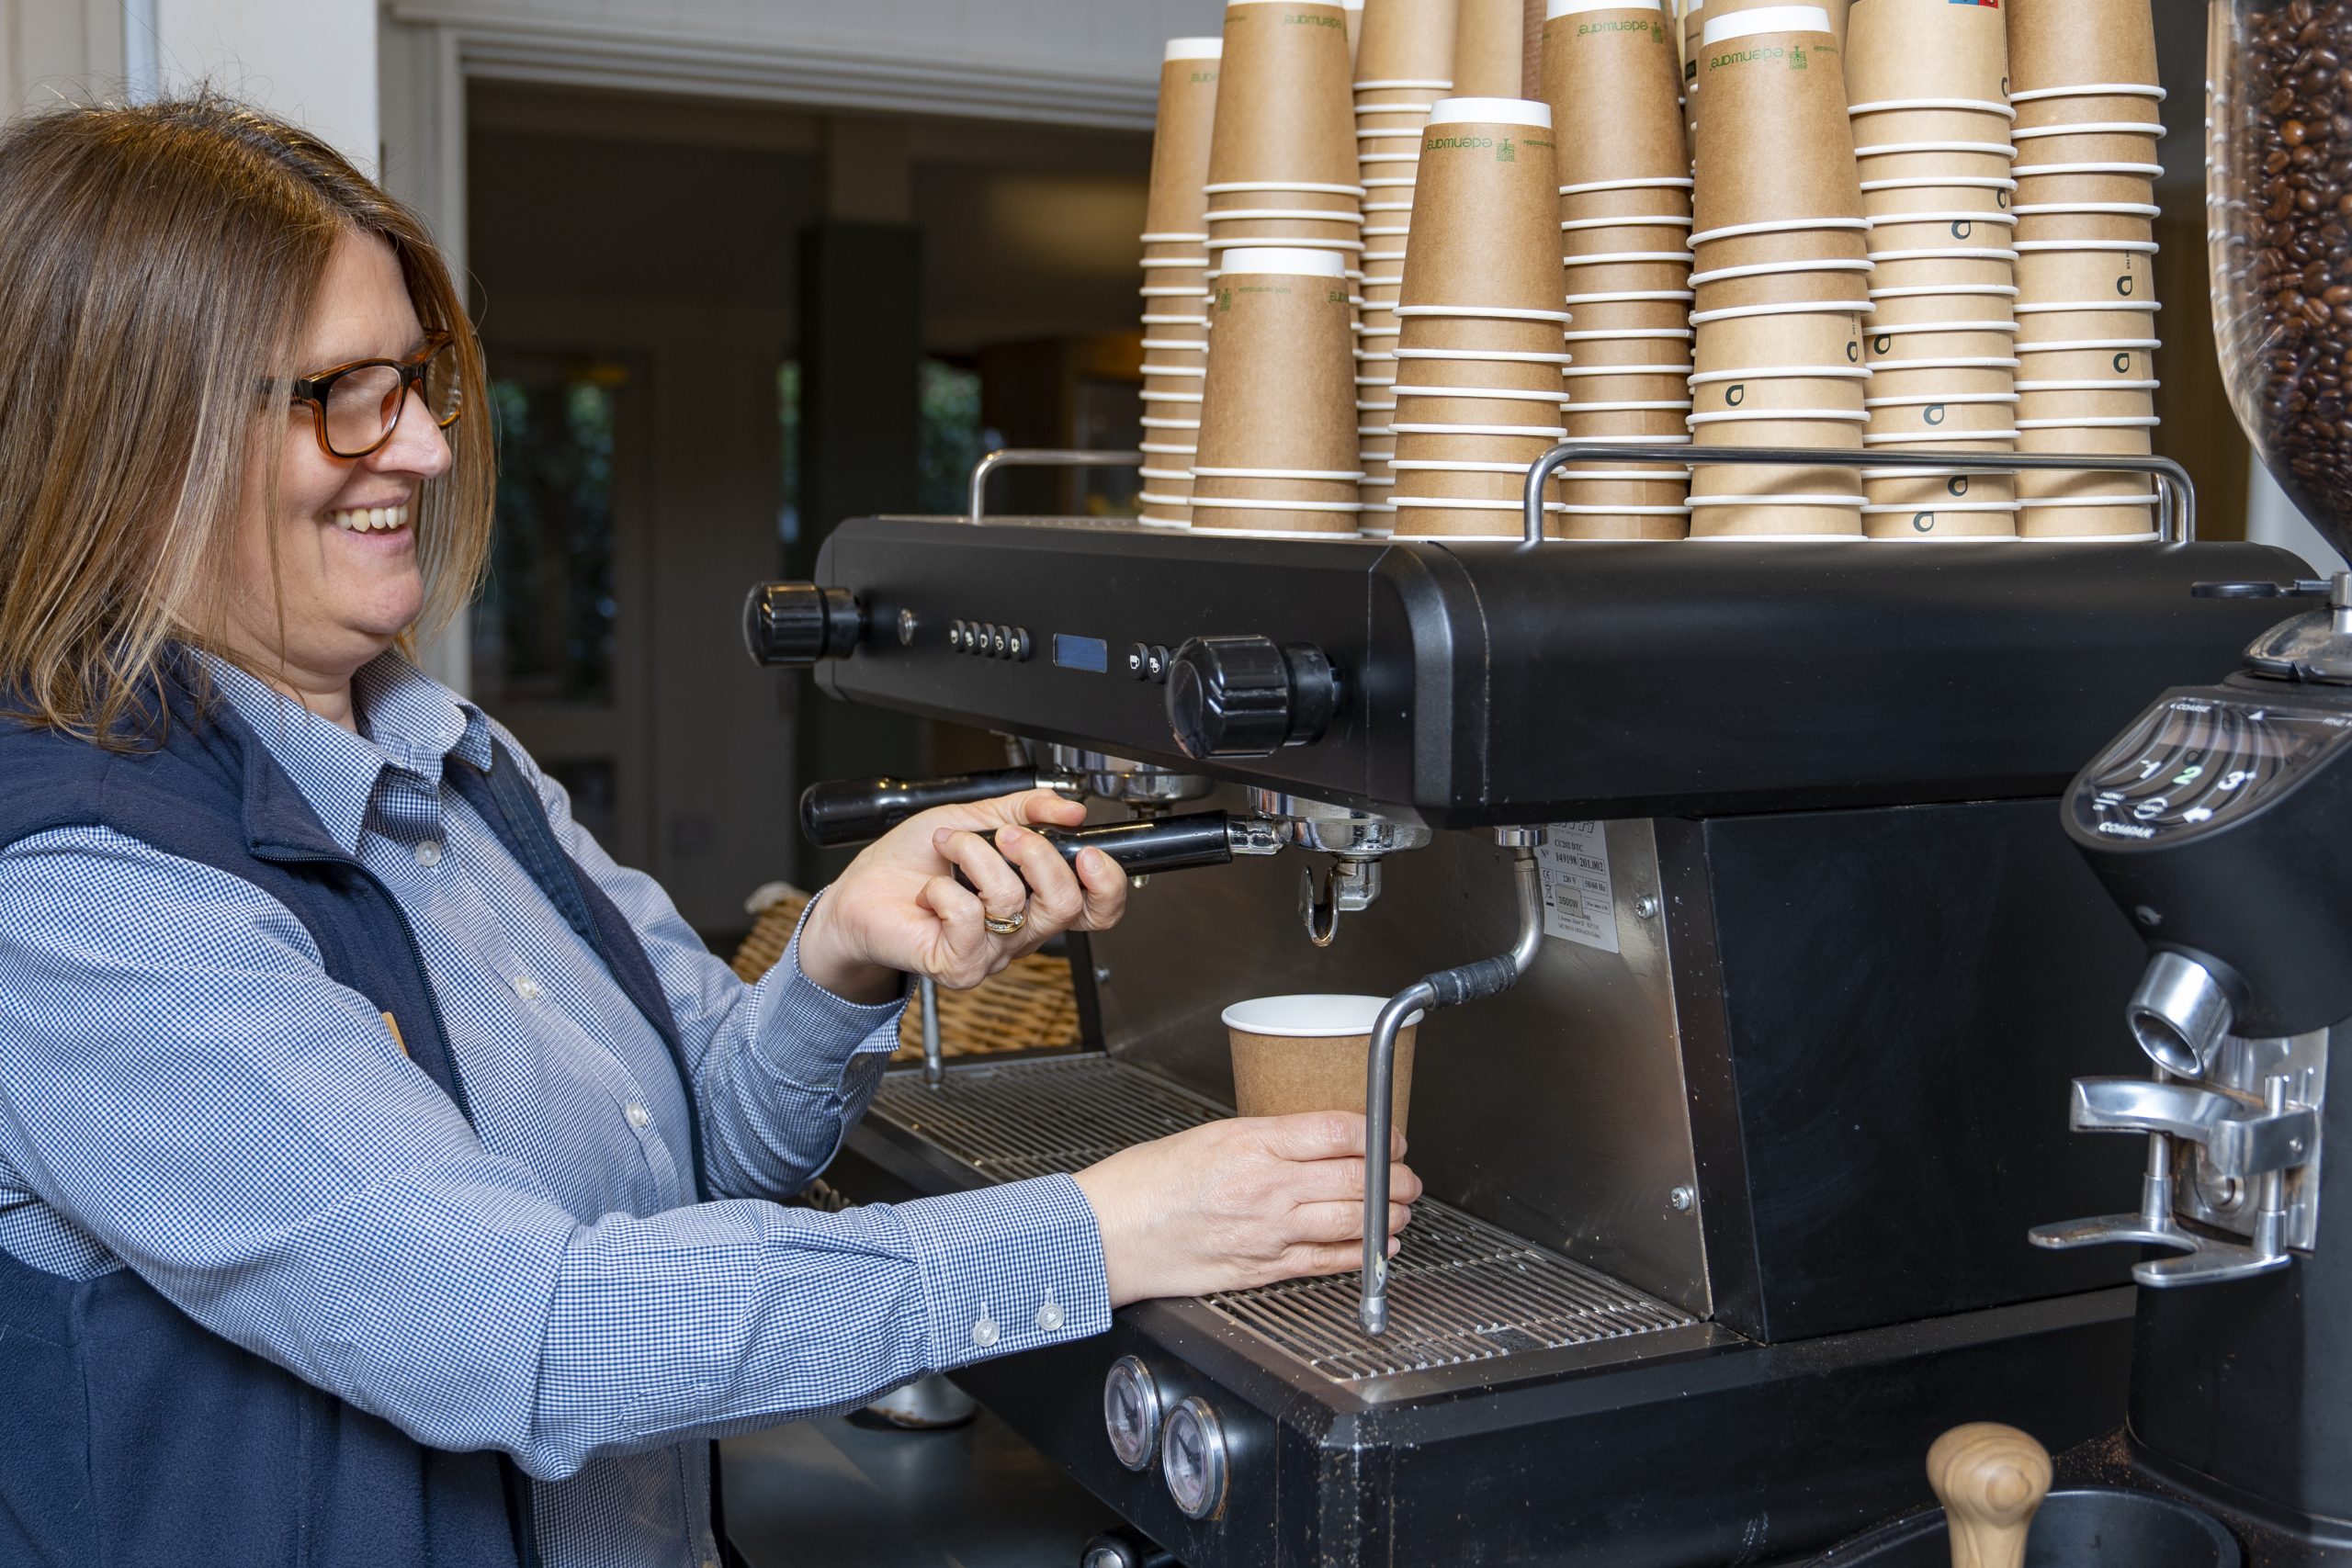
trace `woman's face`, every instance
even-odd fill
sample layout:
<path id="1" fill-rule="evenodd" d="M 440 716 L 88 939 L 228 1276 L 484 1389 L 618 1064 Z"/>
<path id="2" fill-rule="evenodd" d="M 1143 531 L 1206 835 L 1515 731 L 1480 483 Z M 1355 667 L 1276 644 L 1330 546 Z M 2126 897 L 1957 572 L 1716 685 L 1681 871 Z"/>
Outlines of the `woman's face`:
<path id="1" fill-rule="evenodd" d="M 448 445 L 416 393 L 413 393 L 387 445 L 362 459 L 337 459 L 320 446 L 310 405 L 291 402 L 283 416 L 267 424 L 263 460 L 251 466 L 239 515 L 226 631 L 232 649 L 266 671 L 279 668 L 279 604 L 282 596 L 285 672 L 304 688 L 333 690 L 389 647 L 422 611 L 424 590 L 414 543 L 415 502 L 421 483 L 446 471 L 452 461 Z M 361 358 L 407 359 L 421 347 L 424 333 L 391 247 L 379 236 L 346 231 L 332 253 L 291 375 L 307 377 Z M 273 460 L 277 470 L 276 585 L 272 574 L 272 531 L 266 464 Z"/>

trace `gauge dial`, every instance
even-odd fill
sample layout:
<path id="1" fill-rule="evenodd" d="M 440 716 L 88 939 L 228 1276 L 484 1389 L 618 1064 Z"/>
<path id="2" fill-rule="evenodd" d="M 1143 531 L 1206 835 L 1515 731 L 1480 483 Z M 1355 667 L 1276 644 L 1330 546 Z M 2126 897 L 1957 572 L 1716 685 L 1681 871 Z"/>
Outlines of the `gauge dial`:
<path id="1" fill-rule="evenodd" d="M 1227 1450 L 1220 1425 L 1209 1404 L 1197 1395 L 1186 1398 L 1169 1414 L 1162 1435 L 1161 1461 L 1164 1480 L 1174 1501 L 1187 1517 L 1199 1520 L 1215 1515 L 1222 1505 L 1227 1477 Z"/>
<path id="2" fill-rule="evenodd" d="M 1116 1458 L 1130 1471 L 1142 1472 L 1149 1466 L 1162 1418 L 1162 1404 L 1156 1382 L 1145 1365 L 1135 1356 L 1124 1356 L 1114 1363 L 1106 1376 L 1103 1392 L 1103 1412 L 1106 1431 Z"/>

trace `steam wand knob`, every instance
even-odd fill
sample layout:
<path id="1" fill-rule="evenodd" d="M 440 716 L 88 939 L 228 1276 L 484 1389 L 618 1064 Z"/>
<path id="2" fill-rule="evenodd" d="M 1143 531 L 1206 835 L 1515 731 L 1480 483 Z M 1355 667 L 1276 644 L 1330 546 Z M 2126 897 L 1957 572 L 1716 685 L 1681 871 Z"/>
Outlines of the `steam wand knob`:
<path id="1" fill-rule="evenodd" d="M 1308 744 L 1322 738 L 1336 714 L 1339 682 L 1329 657 L 1313 644 L 1278 645 L 1265 637 L 1192 637 L 1170 660 L 1165 699 L 1167 716 L 1180 750 L 1192 758 L 1267 756 L 1286 747 Z"/>

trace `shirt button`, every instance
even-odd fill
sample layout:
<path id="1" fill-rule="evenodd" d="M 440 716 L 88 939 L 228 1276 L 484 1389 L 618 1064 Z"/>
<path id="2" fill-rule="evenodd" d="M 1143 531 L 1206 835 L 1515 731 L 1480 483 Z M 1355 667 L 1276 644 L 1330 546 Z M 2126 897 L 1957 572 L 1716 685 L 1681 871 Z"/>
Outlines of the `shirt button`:
<path id="1" fill-rule="evenodd" d="M 641 1130 L 648 1126 L 651 1119 L 650 1112 L 642 1104 L 631 1101 L 626 1106 L 624 1114 L 627 1121 L 634 1128 Z"/>
<path id="2" fill-rule="evenodd" d="M 427 839 L 417 843 L 413 851 L 414 858 L 419 864 L 428 869 L 437 867 L 443 858 L 443 846 L 439 841 Z"/>
<path id="3" fill-rule="evenodd" d="M 999 1341 L 1001 1333 L 999 1325 L 985 1312 L 974 1324 L 971 1330 L 971 1338 L 975 1346 L 982 1349 L 992 1348 Z"/>
<path id="4" fill-rule="evenodd" d="M 1035 1321 L 1038 1331 L 1050 1334 L 1061 1331 L 1065 1323 L 1065 1315 L 1062 1308 L 1053 1300 L 1048 1299 L 1037 1310 Z"/>
<path id="5" fill-rule="evenodd" d="M 532 1001 L 539 999 L 542 995 L 541 987 L 534 978 L 526 975 L 515 977 L 512 985 L 517 996 L 524 1000 Z"/>

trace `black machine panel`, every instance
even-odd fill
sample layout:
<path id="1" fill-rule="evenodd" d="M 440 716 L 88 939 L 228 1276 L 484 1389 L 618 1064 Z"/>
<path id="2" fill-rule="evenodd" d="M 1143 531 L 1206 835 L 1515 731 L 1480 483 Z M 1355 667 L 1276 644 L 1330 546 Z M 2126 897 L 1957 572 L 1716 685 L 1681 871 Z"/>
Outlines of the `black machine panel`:
<path id="1" fill-rule="evenodd" d="M 1348 805 L 1412 807 L 1433 827 L 2051 795 L 2160 687 L 2224 668 L 2276 613 L 2261 601 L 2191 598 L 2196 581 L 2298 576 L 2301 561 L 2253 545 L 1769 543 L 1393 544 L 1171 536 L 1060 521 L 988 524 L 889 518 L 849 522 L 831 536 L 817 570 L 824 602 L 791 606 L 802 648 L 824 644 L 817 679 L 839 697 L 1070 743 Z M 1171 729 L 1170 694 L 1197 712 L 1204 674 L 1222 682 L 1245 659 L 1187 660 L 1188 642 L 1244 637 L 1284 655 L 1272 688 L 1231 680 L 1243 745 L 1281 745 L 1269 755 L 1185 756 Z"/>

